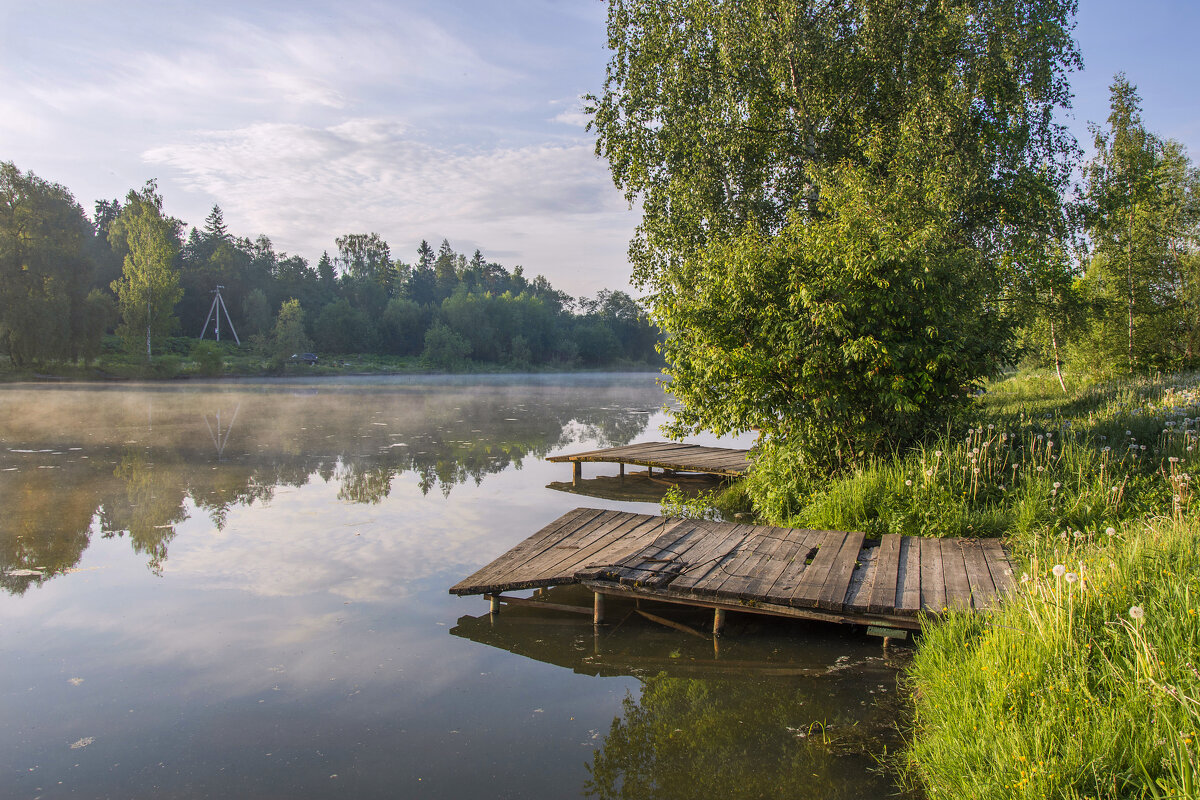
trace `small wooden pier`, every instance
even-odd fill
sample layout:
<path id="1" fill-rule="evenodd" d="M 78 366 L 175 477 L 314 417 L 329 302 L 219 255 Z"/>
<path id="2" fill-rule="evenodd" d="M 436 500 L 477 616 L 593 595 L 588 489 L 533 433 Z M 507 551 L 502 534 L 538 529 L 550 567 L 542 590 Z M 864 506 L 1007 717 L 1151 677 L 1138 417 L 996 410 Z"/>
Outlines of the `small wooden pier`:
<path id="1" fill-rule="evenodd" d="M 620 475 L 624 476 L 626 464 L 645 466 L 651 475 L 655 467 L 667 471 L 706 473 L 729 477 L 741 477 L 750 467 L 752 462 L 748 457 L 748 451 L 728 448 L 712 447 L 670 442 L 646 442 L 636 444 L 550 457 L 545 460 L 553 462 L 572 462 L 574 466 L 573 482 L 577 483 L 582 478 L 582 462 L 603 462 L 620 464 Z"/>
<path id="2" fill-rule="evenodd" d="M 919 629 L 923 617 L 936 616 L 950 609 L 984 611 L 1014 583 L 1009 558 L 997 539 L 941 539 L 887 535 L 875 541 L 861 533 L 794 529 L 674 518 L 577 507 L 448 590 L 457 595 L 485 594 L 497 612 L 501 603 L 537 605 L 552 610 L 592 614 L 594 623 L 603 623 L 605 595 L 619 595 L 714 609 L 714 634 L 719 634 L 728 610 L 896 629 Z M 502 592 L 580 583 L 593 592 L 593 608 L 550 604 L 537 599 L 504 596 Z"/>

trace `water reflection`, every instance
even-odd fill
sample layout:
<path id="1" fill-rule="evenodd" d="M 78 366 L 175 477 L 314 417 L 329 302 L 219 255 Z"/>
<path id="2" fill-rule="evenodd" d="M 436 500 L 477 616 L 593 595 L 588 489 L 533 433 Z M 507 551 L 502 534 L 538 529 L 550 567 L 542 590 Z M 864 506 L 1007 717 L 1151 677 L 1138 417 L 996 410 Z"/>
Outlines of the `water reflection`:
<path id="1" fill-rule="evenodd" d="M 904 717 L 896 679 L 909 651 L 883 649 L 878 640 L 828 626 L 733 614 L 717 650 L 713 641 L 660 626 L 638 613 L 631 601 L 610 598 L 613 623 L 596 631 L 588 618 L 508 605 L 500 614 L 460 618 L 452 634 L 587 675 L 633 675 L 640 681 L 639 695 L 628 694 L 607 732 L 600 732 L 583 791 L 588 796 L 602 798 L 826 798 L 897 795 L 895 785 L 878 757 L 902 744 L 896 721 Z M 710 613 L 659 604 L 653 613 L 700 630 L 712 622 Z M 586 606 L 589 597 L 574 587 L 562 587 L 547 594 L 552 602 Z"/>
<path id="2" fill-rule="evenodd" d="M 94 536 L 126 538 L 152 571 L 160 575 L 179 525 L 196 513 L 206 515 L 217 532 L 224 529 L 232 508 L 274 501 L 278 487 L 301 487 L 316 479 L 335 484 L 340 502 L 376 505 L 389 496 L 399 475 L 412 474 L 422 495 L 435 491 L 447 498 L 455 485 L 473 483 L 583 439 L 607 445 L 626 444 L 646 430 L 648 408 L 661 403 L 662 393 L 649 379 L 631 387 L 625 382 L 599 379 L 570 387 L 493 384 L 464 386 L 432 382 L 369 382 L 331 387 L 282 383 L 177 388 L 83 386 L 0 390 L 0 508 L 0 586 L 15 595 L 75 568 Z"/>

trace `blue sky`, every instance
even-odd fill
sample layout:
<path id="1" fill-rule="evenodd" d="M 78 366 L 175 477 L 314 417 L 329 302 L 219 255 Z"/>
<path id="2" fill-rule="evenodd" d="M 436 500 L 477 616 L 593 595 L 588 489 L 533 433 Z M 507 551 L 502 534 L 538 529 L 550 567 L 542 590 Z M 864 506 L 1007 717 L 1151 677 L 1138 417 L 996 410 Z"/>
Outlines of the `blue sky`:
<path id="1" fill-rule="evenodd" d="M 0 158 L 70 188 L 85 209 L 157 177 L 170 213 L 199 226 L 214 202 L 222 204 L 231 232 L 252 237 L 265 232 L 280 249 L 314 260 L 343 233 L 377 231 L 390 243 L 395 256 L 411 261 L 422 237 L 436 246 L 444 236 L 460 252 L 481 248 L 487 258 L 546 277 L 574 296 L 627 285 L 626 245 L 637 220 L 597 159 L 578 104 L 579 94 L 600 89 L 605 63 L 605 4 L 599 0 L 558 0 L 339 2 L 96 2 L 92 0 L 0 0 Z M 1075 108 L 1071 126 L 1088 152 L 1087 121 L 1104 122 L 1112 74 L 1121 69 L 1140 89 L 1147 126 L 1200 154 L 1200 60 L 1191 44 L 1200 23 L 1200 3 L 1081 0 L 1077 32 L 1086 70 L 1074 76 Z"/>

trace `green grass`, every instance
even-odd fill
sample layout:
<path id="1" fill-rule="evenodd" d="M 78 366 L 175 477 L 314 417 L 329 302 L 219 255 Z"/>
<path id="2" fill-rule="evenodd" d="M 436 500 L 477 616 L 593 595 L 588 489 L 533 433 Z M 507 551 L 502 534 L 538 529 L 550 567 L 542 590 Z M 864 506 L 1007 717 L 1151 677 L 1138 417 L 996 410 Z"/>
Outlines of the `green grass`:
<path id="1" fill-rule="evenodd" d="M 905 760 L 906 774 L 932 798 L 1062 798 L 1200 797 L 1200 511 L 1192 478 L 1200 442 L 1200 374 L 1073 386 L 1065 394 L 1051 375 L 1024 374 L 994 383 L 968 418 L 924 444 L 823 483 L 810 480 L 792 452 L 767 450 L 744 485 L 759 517 L 776 524 L 911 535 L 1005 537 L 1023 579 L 1016 592 L 990 616 L 955 614 L 923 634 L 909 675 L 916 721 Z"/>
<path id="2" fill-rule="evenodd" d="M 928 630 L 909 672 L 916 706 L 916 731 L 906 759 L 912 775 L 931 797 L 1014 798 L 1197 797 L 1200 753 L 1200 525 L 1191 518 L 1133 525 L 1082 548 L 1072 542 L 1039 548 L 1015 596 L 990 618 L 959 614 Z"/>
<path id="3" fill-rule="evenodd" d="M 803 479 L 789 452 L 764 452 L 745 486 L 760 516 L 773 523 L 804 527 L 934 536 L 1004 536 L 1022 553 L 1046 537 L 1094 539 L 1104 529 L 1152 515 L 1186 515 L 1194 511 L 1196 498 L 1188 471 L 1195 458 L 1200 414 L 1200 375 L 1082 388 L 1067 394 L 1037 377 L 1010 378 L 993 386 L 970 420 L 917 447 L 818 485 Z"/>

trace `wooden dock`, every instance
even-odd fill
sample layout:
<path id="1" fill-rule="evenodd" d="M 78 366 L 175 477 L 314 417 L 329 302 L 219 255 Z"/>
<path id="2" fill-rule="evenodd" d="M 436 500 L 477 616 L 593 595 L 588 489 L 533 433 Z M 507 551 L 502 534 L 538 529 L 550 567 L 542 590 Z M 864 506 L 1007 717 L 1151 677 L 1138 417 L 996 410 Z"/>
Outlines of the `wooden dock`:
<path id="1" fill-rule="evenodd" d="M 667 442 L 646 442 L 626 446 L 607 448 L 546 458 L 552 462 L 572 462 L 574 466 L 573 479 L 576 483 L 582 478 L 582 462 L 603 462 L 620 464 L 620 473 L 623 477 L 626 464 L 645 466 L 650 474 L 657 468 L 670 471 L 707 473 L 729 477 L 740 477 L 753 465 L 746 450 Z"/>
<path id="2" fill-rule="evenodd" d="M 998 539 L 942 539 L 885 535 L 879 540 L 867 539 L 863 533 L 808 530 L 682 519 L 577 507 L 448 590 L 457 595 L 487 594 L 495 612 L 501 602 L 544 605 L 535 599 L 504 597 L 501 592 L 579 583 L 593 591 L 594 608 L 555 606 L 553 610 L 591 613 L 596 623 L 602 622 L 605 595 L 623 595 L 715 609 L 713 633 L 719 633 L 727 610 L 891 628 L 919 629 L 922 619 L 953 609 L 985 611 L 1013 584 L 1011 564 Z"/>

